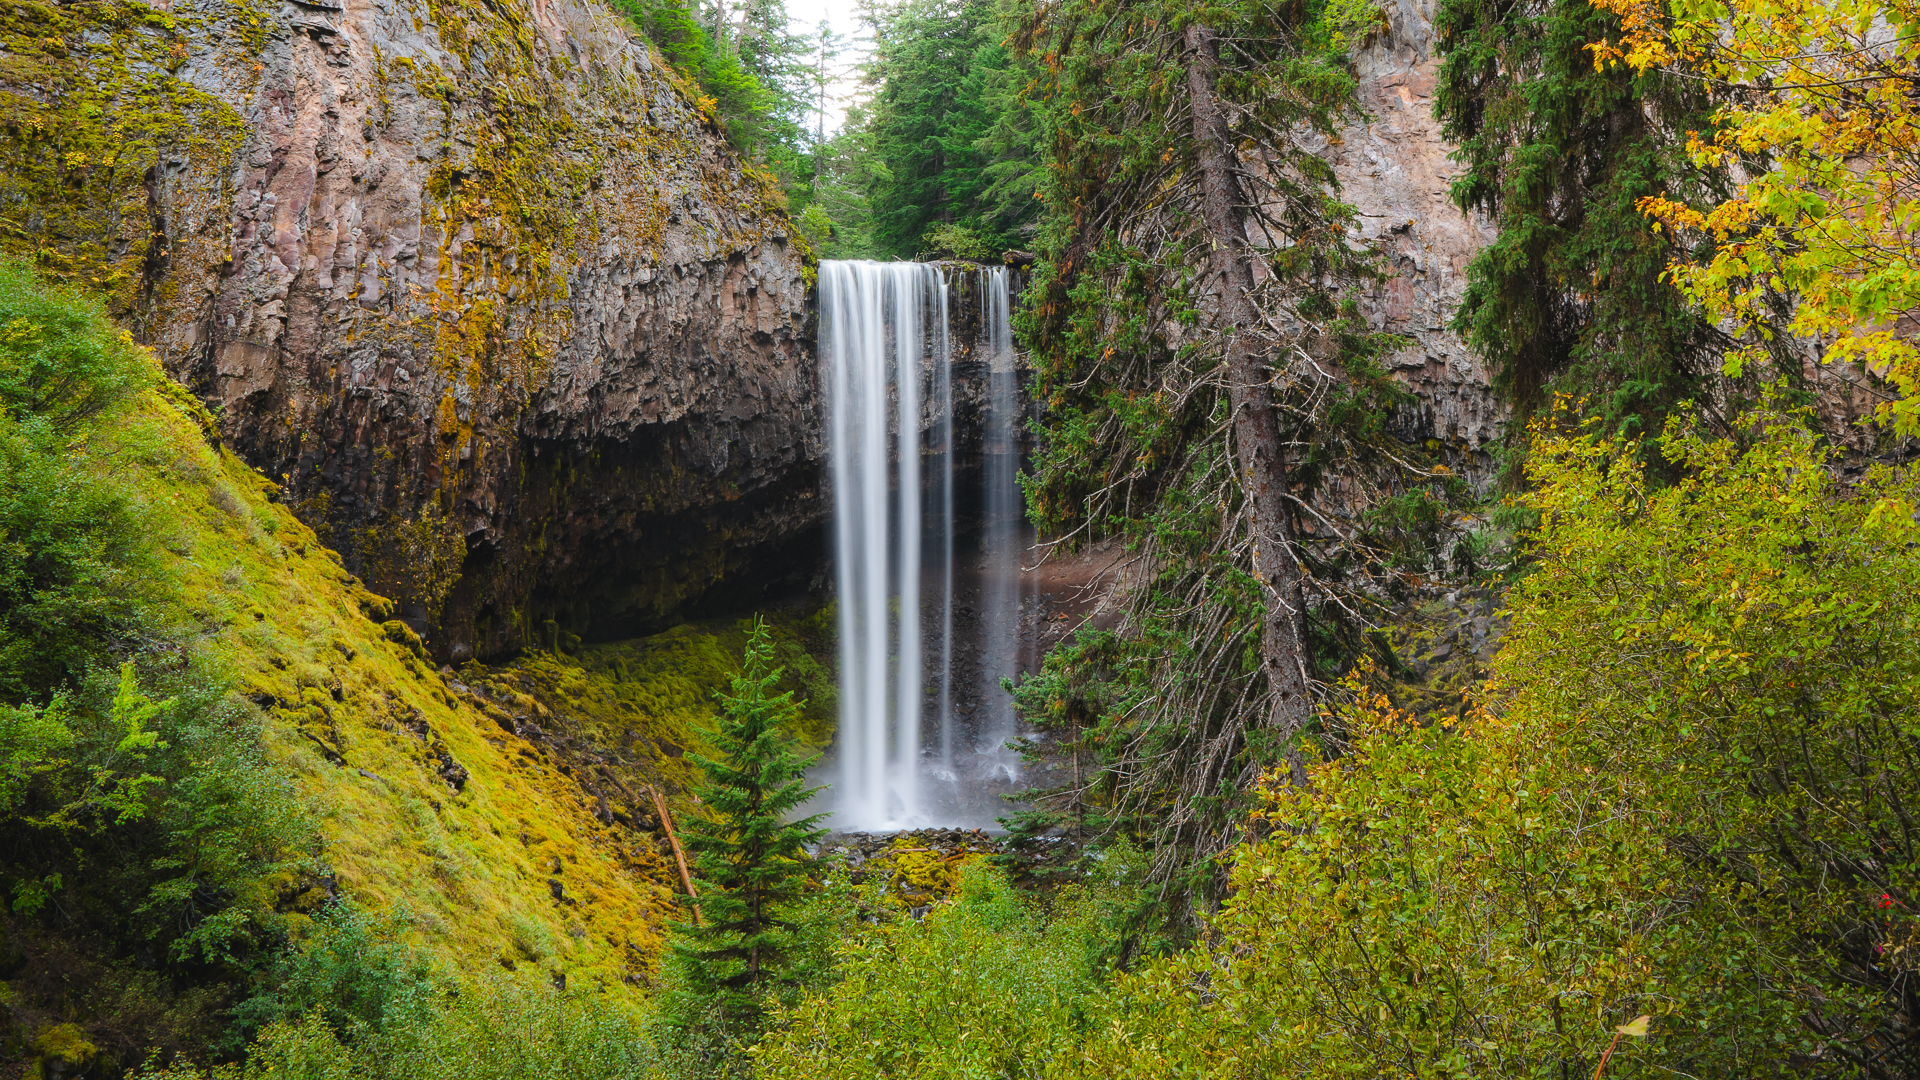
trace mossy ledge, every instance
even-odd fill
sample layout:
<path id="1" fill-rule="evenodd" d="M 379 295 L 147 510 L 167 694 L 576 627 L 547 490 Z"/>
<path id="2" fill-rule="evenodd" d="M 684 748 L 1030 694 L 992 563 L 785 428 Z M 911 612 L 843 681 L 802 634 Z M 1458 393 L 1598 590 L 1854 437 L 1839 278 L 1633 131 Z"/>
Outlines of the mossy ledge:
<path id="1" fill-rule="evenodd" d="M 804 260 L 771 177 L 735 156 L 682 80 L 594 0 L 336 0 L 268 5 L 241 0 L 108 0 L 61 6 L 2 0 L 0 26 L 8 56 L 0 78 L 0 255 L 33 260 L 50 276 L 106 292 L 116 313 L 220 416 L 220 434 L 243 458 L 285 486 L 288 503 L 423 636 L 436 660 L 502 656 L 538 637 L 546 621 L 599 638 L 662 627 L 722 580 L 754 596 L 785 583 L 776 566 L 807 576 L 819 518 L 813 361 L 805 318 Z"/>

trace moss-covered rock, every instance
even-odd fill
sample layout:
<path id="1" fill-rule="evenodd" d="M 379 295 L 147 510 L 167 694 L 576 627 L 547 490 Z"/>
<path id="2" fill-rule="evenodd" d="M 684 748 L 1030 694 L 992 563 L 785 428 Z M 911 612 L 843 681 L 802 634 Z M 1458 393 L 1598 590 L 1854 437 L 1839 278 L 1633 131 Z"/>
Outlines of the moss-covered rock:
<path id="1" fill-rule="evenodd" d="M 218 412 L 225 440 L 286 488 L 285 498 L 444 660 L 510 652 L 555 619 L 568 630 L 657 627 L 714 584 L 774 577 L 762 555 L 793 540 L 816 545 L 814 375 L 804 322 L 803 244 L 795 242 L 773 178 L 734 155 L 682 80 L 596 0 L 397 0 L 371 5 L 211 0 L 69 4 L 0 0 L 0 256 L 33 260 L 52 276 L 106 291 L 118 315 Z"/>
<path id="2" fill-rule="evenodd" d="M 280 489 L 230 452 L 209 446 L 197 418 L 164 393 L 152 393 L 138 411 L 149 431 L 132 469 L 150 522 L 181 585 L 182 619 L 198 629 L 204 648 L 221 657 L 242 692 L 268 714 L 268 750 L 286 769 L 319 823 L 332 890 L 373 910 L 407 913 L 418 944 L 456 968 L 492 969 L 501 961 L 531 961 L 571 980 L 625 994 L 651 970 L 671 901 L 671 875 L 651 850 L 636 850 L 632 833 L 602 820 L 576 779 L 557 769 L 540 742 L 501 726 L 492 709 L 423 659 L 418 637 L 401 622 L 375 620 L 389 611 L 277 497 Z M 287 907 L 296 923 L 329 893 L 289 883 Z M 548 885 L 560 865 L 567 901 L 556 901 Z"/>
<path id="3" fill-rule="evenodd" d="M 71 1080 L 85 1075 L 99 1055 L 98 1049 L 77 1024 L 66 1023 L 52 1026 L 38 1034 L 32 1045 L 35 1073 L 42 1080 Z"/>
<path id="4" fill-rule="evenodd" d="M 467 692 L 504 728 L 517 730 L 538 742 L 555 767 L 576 778 L 601 817 L 649 835 L 665 856 L 664 837 L 647 788 L 657 789 L 677 813 L 694 811 L 687 795 L 698 778 L 689 753 L 711 753 L 704 736 L 717 714 L 717 697 L 737 674 L 750 620 L 722 619 L 686 624 L 649 637 L 574 648 L 572 652 L 530 651 L 509 663 L 493 667 L 469 662 L 459 673 Z M 778 663 L 785 669 L 781 686 L 805 704 L 794 737 L 807 747 L 820 750 L 831 740 L 837 707 L 831 666 L 833 609 L 817 607 L 769 612 Z"/>

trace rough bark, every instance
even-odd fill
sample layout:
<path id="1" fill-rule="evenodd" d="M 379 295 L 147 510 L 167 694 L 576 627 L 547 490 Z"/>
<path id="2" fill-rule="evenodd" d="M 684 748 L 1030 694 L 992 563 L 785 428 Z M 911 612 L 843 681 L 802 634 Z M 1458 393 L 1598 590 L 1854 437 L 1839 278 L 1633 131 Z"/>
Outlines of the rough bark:
<path id="1" fill-rule="evenodd" d="M 1301 570 L 1292 546 L 1287 499 L 1288 479 L 1278 415 L 1254 326 L 1259 322 L 1253 299 L 1254 279 L 1230 132 L 1215 92 L 1219 58 L 1218 38 L 1211 28 L 1194 23 L 1186 31 L 1191 121 L 1201 179 L 1201 216 L 1211 240 L 1213 268 L 1218 294 L 1217 319 L 1224 338 L 1234 448 L 1255 531 L 1254 570 L 1262 584 L 1265 610 L 1261 658 L 1269 689 L 1267 723 L 1288 745 L 1313 715 L 1306 685 Z M 1305 782 L 1301 763 L 1289 745 L 1287 763 L 1296 783 Z"/>

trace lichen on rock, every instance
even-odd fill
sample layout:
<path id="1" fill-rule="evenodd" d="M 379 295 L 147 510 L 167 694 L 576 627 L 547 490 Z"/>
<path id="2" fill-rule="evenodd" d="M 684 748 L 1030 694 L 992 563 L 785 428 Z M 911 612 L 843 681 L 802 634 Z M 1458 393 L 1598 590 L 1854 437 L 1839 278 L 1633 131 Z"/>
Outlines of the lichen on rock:
<path id="1" fill-rule="evenodd" d="M 289 501 L 447 659 L 506 652 L 551 618 L 570 627 L 644 628 L 816 524 L 814 378 L 805 325 L 804 255 L 771 177 L 736 157 L 679 76 L 594 0 L 319 0 L 260 6 L 245 0 L 112 1 L 82 6 L 11 2 L 0 17 L 8 54 L 0 84 L 0 256 L 33 258 L 54 275 L 108 291 L 116 311 L 220 415 L 221 433 L 247 460 L 284 483 Z M 672 550 L 683 545 L 711 555 L 687 565 Z"/>

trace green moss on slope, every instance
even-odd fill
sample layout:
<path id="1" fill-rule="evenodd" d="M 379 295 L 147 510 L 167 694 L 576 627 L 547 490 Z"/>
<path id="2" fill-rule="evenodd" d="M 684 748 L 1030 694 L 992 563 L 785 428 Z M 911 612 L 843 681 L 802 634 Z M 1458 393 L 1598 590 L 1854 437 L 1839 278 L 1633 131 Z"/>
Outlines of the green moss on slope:
<path id="1" fill-rule="evenodd" d="M 509 731 L 427 662 L 405 625 L 389 621 L 392 605 L 367 591 L 275 497 L 275 486 L 228 452 L 212 448 L 193 406 L 174 394 L 153 393 L 138 408 L 153 435 L 135 464 L 146 513 L 159 536 L 205 648 L 223 658 L 245 694 L 267 713 L 269 750 L 290 770 L 318 821 L 338 890 L 367 907 L 411 912 L 422 943 L 460 967 L 532 963 L 560 975 L 618 986 L 642 978 L 656 956 L 669 898 L 664 862 L 594 816 L 576 783 L 557 769 L 539 746 Z"/>
<path id="2" fill-rule="evenodd" d="M 633 804 L 636 819 L 648 816 L 646 785 L 655 785 L 676 804 L 695 783 L 695 769 L 686 752 L 710 752 L 703 735 L 716 714 L 716 696 L 738 672 L 750 620 L 721 619 L 687 624 L 647 638 L 576 648 L 571 654 L 534 650 L 497 669 L 469 663 L 462 673 L 484 696 L 536 719 L 552 744 L 577 767 L 606 777 L 607 796 Z M 781 685 L 805 703 L 796 729 L 790 733 L 807 746 L 822 749 L 832 736 L 836 697 L 829 663 L 833 610 L 822 608 L 770 613 L 779 664 L 786 670 Z"/>

